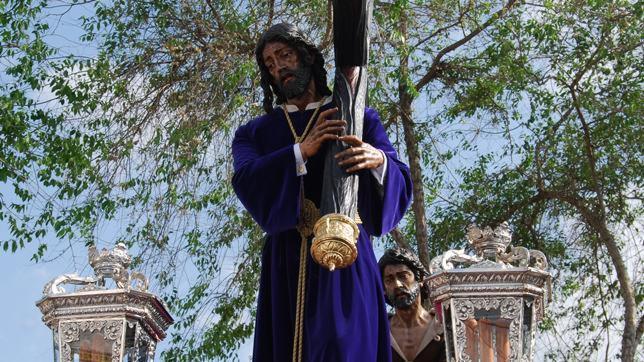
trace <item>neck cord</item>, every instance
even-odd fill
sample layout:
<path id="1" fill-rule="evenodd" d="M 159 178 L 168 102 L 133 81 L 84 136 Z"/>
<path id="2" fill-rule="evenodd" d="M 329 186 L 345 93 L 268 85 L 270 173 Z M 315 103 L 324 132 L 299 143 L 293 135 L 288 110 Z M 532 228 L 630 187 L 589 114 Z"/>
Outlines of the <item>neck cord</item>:
<path id="1" fill-rule="evenodd" d="M 321 99 L 318 105 L 312 115 L 308 121 L 304 130 L 301 136 L 298 136 L 296 132 L 291 119 L 289 113 L 286 108 L 286 104 L 282 107 L 288 124 L 294 138 L 295 143 L 299 143 L 306 138 L 306 136 L 323 102 Z"/>

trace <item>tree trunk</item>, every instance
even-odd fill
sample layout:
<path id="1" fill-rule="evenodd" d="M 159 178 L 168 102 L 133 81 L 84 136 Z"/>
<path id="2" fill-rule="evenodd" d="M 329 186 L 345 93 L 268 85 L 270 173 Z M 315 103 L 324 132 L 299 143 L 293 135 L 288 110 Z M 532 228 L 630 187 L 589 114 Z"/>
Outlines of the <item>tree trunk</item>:
<path id="1" fill-rule="evenodd" d="M 556 199 L 567 203 L 578 211 L 587 225 L 599 235 L 599 240 L 606 248 L 616 271 L 619 284 L 619 292 L 624 301 L 624 329 L 622 339 L 622 361 L 629 362 L 634 362 L 639 342 L 638 337 L 637 306 L 633 286 L 629 276 L 628 270 L 625 264 L 618 245 L 613 234 L 609 229 L 606 222 L 605 213 L 602 208 L 604 204 L 599 197 L 596 201 L 597 203 L 594 208 L 589 206 L 582 201 L 583 199 L 564 193 L 541 190 L 540 193 L 545 199 Z"/>
<path id="2" fill-rule="evenodd" d="M 630 362 L 635 361 L 635 357 L 639 342 L 637 336 L 637 307 L 632 283 L 629 276 L 628 271 L 613 235 L 608 229 L 605 224 L 598 225 L 599 229 L 600 238 L 607 249 L 616 271 L 619 284 L 619 291 L 624 301 L 625 312 L 624 319 L 624 329 L 622 339 L 622 361 Z"/>
<path id="3" fill-rule="evenodd" d="M 413 186 L 413 196 L 412 209 L 414 213 L 415 231 L 419 258 L 425 267 L 429 268 L 427 225 L 425 213 L 425 199 L 422 176 L 422 171 L 417 141 L 412 115 L 412 97 L 407 80 L 409 75 L 408 70 L 409 56 L 406 51 L 401 55 L 399 71 L 399 114 L 403 126 L 405 142 L 409 160 L 409 164 Z M 404 13 L 401 17 L 401 32 L 405 42 L 407 38 L 407 22 Z"/>

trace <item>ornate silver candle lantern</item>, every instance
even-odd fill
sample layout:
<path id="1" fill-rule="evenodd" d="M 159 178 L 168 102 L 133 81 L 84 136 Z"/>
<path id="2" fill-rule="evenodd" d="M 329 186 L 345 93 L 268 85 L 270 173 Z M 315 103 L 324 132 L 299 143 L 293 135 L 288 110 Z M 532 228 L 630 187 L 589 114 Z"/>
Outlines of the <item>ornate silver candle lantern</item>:
<path id="1" fill-rule="evenodd" d="M 531 361 L 533 357 L 536 324 L 543 319 L 544 307 L 550 292 L 551 275 L 546 271 L 548 265 L 545 255 L 540 251 L 510 246 L 510 251 L 506 252 L 511 240 L 511 233 L 507 222 L 492 230 L 489 226 L 482 230 L 472 224 L 468 229 L 467 236 L 477 255 L 470 255 L 461 250 L 451 250 L 431 260 L 429 282 L 431 290 L 430 296 L 442 317 L 445 333 L 448 361 Z"/>
<path id="2" fill-rule="evenodd" d="M 124 244 L 118 244 L 114 249 L 97 251 L 93 246 L 89 248 L 89 262 L 95 272 L 95 277 L 82 277 L 77 274 L 62 274 L 45 285 L 42 298 L 36 304 L 43 314 L 43 321 L 53 332 L 55 362 L 153 362 L 156 344 L 166 336 L 165 331 L 174 322 L 162 301 L 156 296 L 148 292 L 148 280 L 143 274 L 128 271 L 131 259 Z M 77 290 L 68 292 L 62 287 L 66 284 L 78 285 Z M 105 284 L 106 277 L 114 280 L 115 288 L 107 288 Z"/>

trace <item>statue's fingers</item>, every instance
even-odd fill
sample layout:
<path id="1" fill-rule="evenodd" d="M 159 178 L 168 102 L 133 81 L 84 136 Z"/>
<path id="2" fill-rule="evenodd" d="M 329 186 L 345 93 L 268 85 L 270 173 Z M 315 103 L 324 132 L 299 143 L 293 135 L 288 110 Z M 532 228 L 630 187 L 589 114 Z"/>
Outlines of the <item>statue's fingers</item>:
<path id="1" fill-rule="evenodd" d="M 340 141 L 344 142 L 352 146 L 359 146 L 363 144 L 362 140 L 356 136 L 354 135 L 347 135 L 340 137 Z"/>
<path id="2" fill-rule="evenodd" d="M 330 140 L 334 140 L 338 139 L 338 136 L 336 134 L 328 133 L 324 133 L 326 134 L 322 134 L 318 139 L 317 142 L 320 143 L 320 144 Z"/>
<path id="3" fill-rule="evenodd" d="M 322 131 L 326 133 L 329 128 L 334 128 L 339 127 L 343 130 L 346 125 L 346 122 L 342 120 L 335 120 L 331 121 L 328 121 L 323 123 L 318 126 L 318 131 Z"/>
<path id="4" fill-rule="evenodd" d="M 339 165 L 342 166 L 355 164 L 361 162 L 368 160 L 366 156 L 363 154 L 358 154 L 351 157 L 346 158 L 338 162 Z"/>
<path id="5" fill-rule="evenodd" d="M 316 127 L 318 131 L 322 132 L 326 132 L 327 129 L 333 127 L 340 127 L 344 128 L 346 126 L 346 122 L 342 120 L 326 120 L 328 121 L 322 123 Z"/>
<path id="6" fill-rule="evenodd" d="M 359 163 L 347 169 L 346 172 L 355 172 L 364 169 L 368 168 L 369 162 L 368 160 Z"/>
<path id="7" fill-rule="evenodd" d="M 344 150 L 336 154 L 335 157 L 337 159 L 343 159 L 361 152 L 362 150 L 361 148 L 357 147 L 352 147 Z M 343 140 L 341 139 L 345 136 L 341 136 L 340 138 L 339 136 L 339 140 Z"/>
<path id="8" fill-rule="evenodd" d="M 336 135 L 344 130 L 344 126 L 335 126 L 333 127 L 329 127 L 325 128 L 324 133 L 331 133 L 336 134 Z"/>
<path id="9" fill-rule="evenodd" d="M 338 108 L 336 106 L 335 108 L 331 108 L 320 113 L 316 122 L 316 125 L 321 123 L 325 121 L 329 117 L 330 117 L 337 112 Z"/>

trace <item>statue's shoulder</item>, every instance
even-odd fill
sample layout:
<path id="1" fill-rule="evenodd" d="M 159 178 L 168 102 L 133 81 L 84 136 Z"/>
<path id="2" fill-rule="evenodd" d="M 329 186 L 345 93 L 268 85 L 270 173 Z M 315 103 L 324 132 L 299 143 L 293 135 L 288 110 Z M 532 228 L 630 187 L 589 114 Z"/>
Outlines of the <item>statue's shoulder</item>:
<path id="1" fill-rule="evenodd" d="M 363 136 L 369 138 L 367 137 L 372 137 L 377 134 L 381 134 L 386 131 L 384 131 L 384 127 L 382 123 L 379 115 L 377 111 L 372 108 L 366 107 L 365 112 L 363 128 Z"/>
<path id="2" fill-rule="evenodd" d="M 270 112 L 256 117 L 252 119 L 245 124 L 239 127 L 237 133 L 244 133 L 248 135 L 254 135 L 269 130 L 274 121 L 278 116 L 277 109 Z"/>
<path id="3" fill-rule="evenodd" d="M 254 118 L 250 121 L 247 123 L 250 125 L 257 127 L 265 126 L 266 124 L 271 122 L 278 118 L 281 111 L 279 108 L 274 108 L 271 112 L 263 114 Z"/>
<path id="4" fill-rule="evenodd" d="M 365 121 L 370 122 L 380 122 L 380 118 L 379 114 L 374 108 L 366 107 L 365 110 L 365 118 L 364 116 Z"/>

